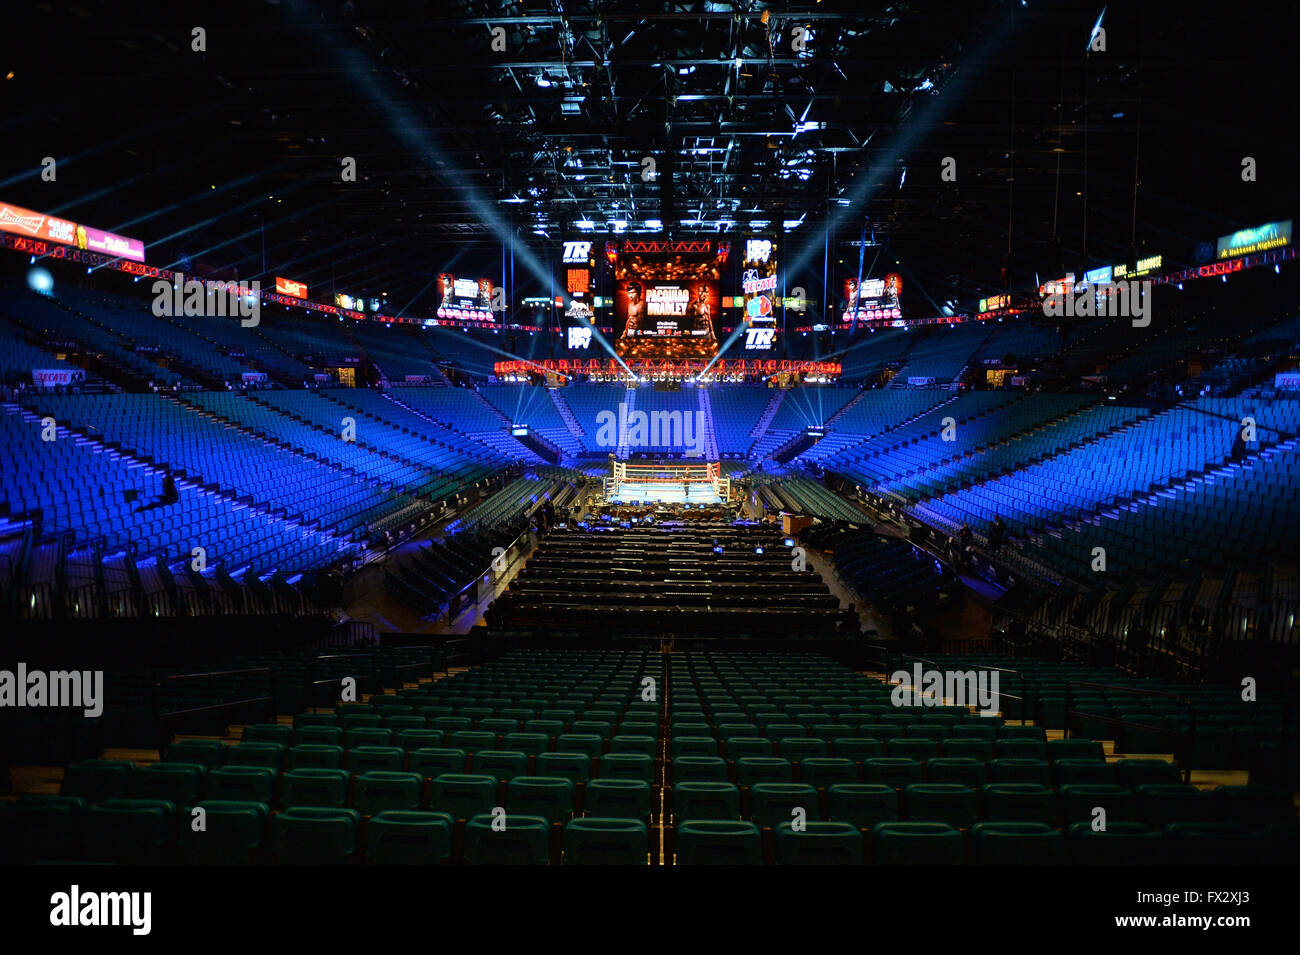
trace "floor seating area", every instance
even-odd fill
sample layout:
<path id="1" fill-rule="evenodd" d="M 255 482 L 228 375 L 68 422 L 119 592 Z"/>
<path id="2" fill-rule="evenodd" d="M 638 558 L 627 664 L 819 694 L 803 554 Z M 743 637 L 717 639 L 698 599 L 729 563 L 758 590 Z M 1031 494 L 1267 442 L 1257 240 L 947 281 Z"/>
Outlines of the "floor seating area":
<path id="1" fill-rule="evenodd" d="M 861 627 L 855 612 L 842 609 L 821 578 L 809 570 L 795 570 L 781 534 L 771 527 L 732 524 L 719 521 L 670 526 L 598 525 L 560 529 L 547 536 L 505 593 L 487 612 L 487 625 L 500 630 L 557 629 L 603 635 L 670 632 L 754 636 L 855 633 Z"/>
<path id="2" fill-rule="evenodd" d="M 416 682 L 416 649 L 329 666 L 327 678 L 368 668 L 385 687 L 355 701 L 296 709 L 294 715 L 172 739 L 158 761 L 114 757 L 79 759 L 65 767 L 58 793 L 30 792 L 0 803 L 0 843 L 13 861 L 211 864 L 990 865 L 1228 864 L 1246 855 L 1254 864 L 1295 863 L 1300 834 L 1292 791 L 1274 784 L 1186 782 L 1180 766 L 1130 740 L 1126 751 L 1106 742 L 911 694 L 819 654 L 794 651 L 683 651 L 664 656 L 650 649 L 569 650 L 539 647 L 509 651 L 487 663 Z M 1019 662 L 1037 691 L 1074 674 L 1054 664 Z M 971 668 L 1012 662 L 964 656 L 925 661 L 933 667 Z M 204 810 L 205 828 L 189 826 L 194 807 Z M 1217 693 L 1206 688 L 1197 701 L 1208 708 Z"/>

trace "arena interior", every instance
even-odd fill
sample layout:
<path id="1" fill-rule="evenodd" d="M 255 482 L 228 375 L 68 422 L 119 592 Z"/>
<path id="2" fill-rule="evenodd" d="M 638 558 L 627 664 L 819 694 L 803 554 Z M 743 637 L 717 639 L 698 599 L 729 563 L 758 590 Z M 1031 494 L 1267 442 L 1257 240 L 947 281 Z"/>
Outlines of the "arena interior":
<path id="1" fill-rule="evenodd" d="M 1300 854 L 1296 733 L 1300 584 L 1300 313 L 1295 256 L 1296 136 L 1286 108 L 1297 13 L 1163 3 L 933 2 L 238 2 L 216 5 L 11 2 L 2 15 L 13 43 L 0 67 L 5 147 L 0 156 L 0 591 L 5 633 L 0 682 L 0 853 L 14 865 L 216 866 L 339 865 L 380 880 L 384 865 L 1060 865 L 1072 893 L 1103 892 L 1092 867 L 1175 867 L 1162 886 L 1185 890 L 1230 865 L 1238 885 L 1276 886 Z M 1242 907 L 1208 909 L 1186 894 L 1183 915 L 1242 915 Z M 1144 911 L 1124 890 L 1097 917 Z M 1049 892 L 1010 870 L 988 884 Z M 949 881 L 907 880 L 936 905 Z"/>

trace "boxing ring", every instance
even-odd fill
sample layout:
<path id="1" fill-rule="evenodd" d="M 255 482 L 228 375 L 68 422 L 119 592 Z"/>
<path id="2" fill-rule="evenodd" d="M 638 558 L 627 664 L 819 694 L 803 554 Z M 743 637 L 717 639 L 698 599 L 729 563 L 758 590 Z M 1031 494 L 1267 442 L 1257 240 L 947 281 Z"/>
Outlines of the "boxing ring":
<path id="1" fill-rule="evenodd" d="M 611 476 L 605 479 L 605 500 L 609 503 L 655 502 L 662 503 L 713 504 L 730 500 L 730 479 L 722 476 L 720 463 L 716 462 L 696 464 L 664 463 L 645 463 L 614 461 Z"/>

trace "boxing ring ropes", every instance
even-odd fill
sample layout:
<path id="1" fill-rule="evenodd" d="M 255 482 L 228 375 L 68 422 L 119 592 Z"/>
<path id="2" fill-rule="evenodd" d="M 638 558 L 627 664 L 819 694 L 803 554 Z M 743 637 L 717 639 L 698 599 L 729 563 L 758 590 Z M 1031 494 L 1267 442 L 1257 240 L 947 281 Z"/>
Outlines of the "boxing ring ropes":
<path id="1" fill-rule="evenodd" d="M 638 499 L 673 501 L 678 500 L 691 500 L 691 489 L 698 487 L 702 492 L 706 486 L 719 501 L 725 502 L 730 499 L 731 481 L 722 475 L 720 462 L 707 462 L 699 464 L 657 463 L 640 463 L 615 460 L 613 464 L 611 476 L 605 479 L 605 500 L 612 501 L 622 500 L 625 491 L 635 491 Z M 640 496 L 643 488 L 645 496 Z"/>

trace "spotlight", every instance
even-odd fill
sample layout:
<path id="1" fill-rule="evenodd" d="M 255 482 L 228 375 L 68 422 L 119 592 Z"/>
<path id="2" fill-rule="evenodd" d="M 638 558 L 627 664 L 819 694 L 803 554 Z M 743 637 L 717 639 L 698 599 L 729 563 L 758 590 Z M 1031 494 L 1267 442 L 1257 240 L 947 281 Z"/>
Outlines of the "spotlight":
<path id="1" fill-rule="evenodd" d="M 756 555 L 763 555 L 764 551 L 763 547 L 761 545 L 757 545 L 754 551 Z"/>

